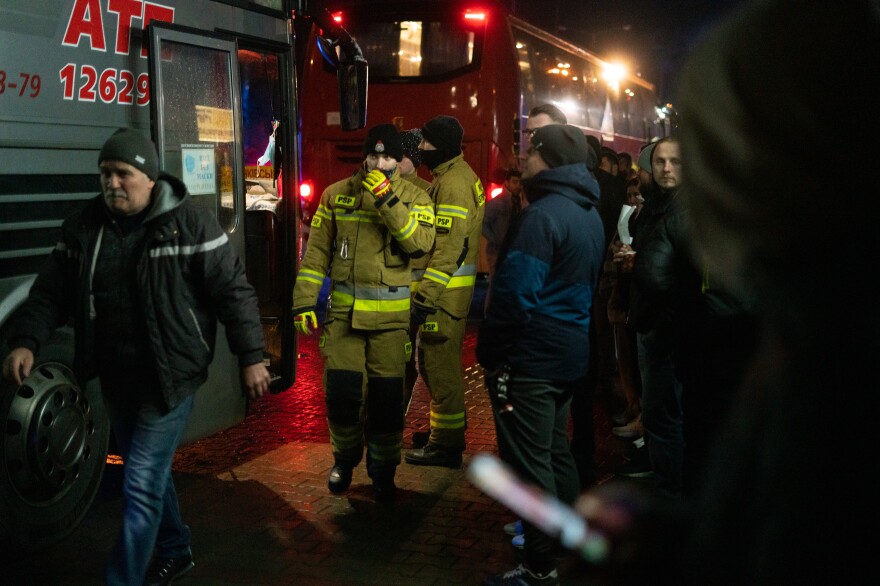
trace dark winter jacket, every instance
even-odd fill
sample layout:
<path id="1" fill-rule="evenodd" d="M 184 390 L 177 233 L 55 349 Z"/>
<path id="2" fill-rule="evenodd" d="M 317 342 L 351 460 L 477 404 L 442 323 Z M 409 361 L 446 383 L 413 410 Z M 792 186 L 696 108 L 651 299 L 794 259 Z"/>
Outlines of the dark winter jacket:
<path id="1" fill-rule="evenodd" d="M 629 323 L 640 333 L 646 333 L 652 330 L 662 318 L 668 322 L 672 315 L 667 302 L 668 296 L 660 294 L 657 283 L 666 278 L 667 262 L 672 259 L 663 255 L 671 252 L 669 248 L 658 244 L 657 241 L 669 241 L 668 231 L 669 226 L 662 222 L 670 209 L 675 196 L 675 192 L 661 192 L 658 188 L 649 196 L 637 218 L 633 233 L 632 249 L 636 251 L 630 291 L 630 304 Z"/>
<path id="2" fill-rule="evenodd" d="M 214 351 L 218 317 L 224 325 L 230 348 L 239 358 L 240 367 L 262 361 L 263 342 L 256 293 L 246 279 L 244 268 L 221 227 L 209 211 L 192 203 L 183 183 L 175 177 L 162 173 L 153 190 L 153 204 L 144 221 L 147 231 L 136 269 L 138 302 L 143 310 L 149 347 L 155 360 L 155 370 L 166 406 L 172 409 L 205 382 Z M 75 371 L 81 382 L 96 376 L 101 358 L 95 351 L 95 321 L 90 304 L 92 264 L 98 253 L 99 236 L 109 221 L 103 197 L 99 195 L 62 224 L 62 236 L 37 278 L 26 302 L 17 313 L 11 328 L 10 347 L 26 347 L 37 353 L 54 329 L 72 319 L 75 333 Z"/>
<path id="3" fill-rule="evenodd" d="M 508 250 L 503 251 L 491 287 L 491 300 L 480 329 L 477 350 L 478 361 L 488 370 L 494 370 L 507 363 L 515 375 L 557 381 L 573 381 L 585 376 L 589 357 L 589 328 L 592 299 L 604 255 L 604 234 L 598 210 L 599 190 L 596 180 L 584 164 L 572 164 L 546 170 L 522 182 L 531 204 L 523 210 Z"/>

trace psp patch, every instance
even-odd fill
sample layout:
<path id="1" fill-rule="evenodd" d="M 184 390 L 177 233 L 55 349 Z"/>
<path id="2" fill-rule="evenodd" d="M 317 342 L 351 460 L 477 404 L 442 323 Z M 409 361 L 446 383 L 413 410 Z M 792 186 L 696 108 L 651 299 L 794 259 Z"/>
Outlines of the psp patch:
<path id="1" fill-rule="evenodd" d="M 425 322 L 421 327 L 421 331 L 427 333 L 435 333 L 439 331 L 439 326 L 438 322 Z"/>
<path id="2" fill-rule="evenodd" d="M 474 185 L 473 189 L 475 194 L 478 206 L 483 206 L 486 199 L 485 195 L 485 191 L 482 184 L 479 178 Z"/>
<path id="3" fill-rule="evenodd" d="M 357 199 L 353 196 L 344 194 L 340 194 L 335 197 L 335 205 L 342 207 L 350 208 L 354 207 Z"/>
<path id="4" fill-rule="evenodd" d="M 434 225 L 434 216 L 431 214 L 423 212 L 416 212 L 416 220 L 420 223 L 426 225 Z"/>
<path id="5" fill-rule="evenodd" d="M 451 216 L 437 215 L 436 218 L 436 227 L 438 231 L 444 232 L 448 232 L 452 228 L 452 224 L 453 220 Z"/>

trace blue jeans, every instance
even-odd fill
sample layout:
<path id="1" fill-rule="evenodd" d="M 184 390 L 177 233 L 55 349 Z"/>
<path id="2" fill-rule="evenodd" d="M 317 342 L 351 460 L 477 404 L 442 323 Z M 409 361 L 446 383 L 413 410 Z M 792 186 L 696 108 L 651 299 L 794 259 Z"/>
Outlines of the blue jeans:
<path id="1" fill-rule="evenodd" d="M 107 585 L 142 585 L 155 545 L 156 557 L 178 557 L 190 553 L 190 530 L 181 520 L 178 501 L 172 480 L 171 469 L 174 456 L 194 402 L 192 395 L 168 413 L 147 401 L 133 403 L 128 397 L 144 396 L 137 393 L 143 390 L 136 385 L 129 385 L 125 389 L 115 388 L 109 392 L 105 389 L 104 398 L 116 441 L 125 464 L 123 485 L 124 507 L 122 528 L 112 550 L 106 570 Z M 123 399 L 119 397 L 124 393 L 128 396 Z M 152 389 L 143 392 L 156 392 Z"/>
<path id="2" fill-rule="evenodd" d="M 654 474 L 653 483 L 659 494 L 676 500 L 682 496 L 682 475 L 684 446 L 681 403 L 682 387 L 675 375 L 672 356 L 673 348 L 673 334 L 670 322 L 661 320 L 655 328 L 644 334 L 638 334 L 638 358 L 642 381 L 642 393 L 641 406 L 645 437 Z"/>

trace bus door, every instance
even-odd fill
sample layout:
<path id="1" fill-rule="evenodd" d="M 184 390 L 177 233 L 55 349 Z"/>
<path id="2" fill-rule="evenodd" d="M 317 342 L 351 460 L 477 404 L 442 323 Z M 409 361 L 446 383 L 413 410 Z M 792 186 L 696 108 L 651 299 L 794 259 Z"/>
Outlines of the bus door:
<path id="1" fill-rule="evenodd" d="M 275 131 L 293 119 L 289 92 L 281 90 L 281 73 L 289 59 L 287 46 L 270 51 L 243 50 L 232 36 L 204 33 L 162 22 L 150 25 L 150 73 L 153 134 L 159 150 L 161 168 L 183 179 L 194 202 L 214 213 L 246 267 L 250 283 L 257 288 L 265 340 L 264 360 L 272 375 L 274 390 L 285 390 L 293 383 L 295 349 L 289 309 L 295 264 L 284 260 L 293 257 L 296 222 L 281 222 L 286 208 L 279 188 L 292 183 L 284 177 L 291 173 L 290 155 L 274 141 L 282 134 Z M 198 393 L 184 439 L 203 437 L 241 422 L 246 414 L 246 400 L 241 389 L 237 359 L 230 351 L 220 327 L 215 356 L 204 391 Z M 286 172 L 281 176 L 274 171 L 279 167 Z M 285 151 L 286 160 L 278 155 Z"/>

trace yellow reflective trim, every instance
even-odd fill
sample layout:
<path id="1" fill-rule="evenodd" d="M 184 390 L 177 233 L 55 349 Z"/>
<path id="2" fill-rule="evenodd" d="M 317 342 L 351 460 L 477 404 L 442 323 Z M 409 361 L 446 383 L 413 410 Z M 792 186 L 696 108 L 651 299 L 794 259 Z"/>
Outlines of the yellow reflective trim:
<path id="1" fill-rule="evenodd" d="M 354 302 L 354 296 L 350 294 L 344 293 L 337 290 L 334 290 L 331 295 L 331 301 L 332 305 L 339 307 L 350 307 Z"/>
<path id="2" fill-rule="evenodd" d="M 423 278 L 425 278 L 438 283 L 442 285 L 446 286 L 450 280 L 450 276 L 445 273 L 439 271 L 435 269 L 429 268 L 425 270 Z"/>
<path id="3" fill-rule="evenodd" d="M 407 298 L 396 300 L 383 300 L 361 299 L 355 299 L 353 303 L 354 311 L 364 311 L 384 313 L 388 313 L 405 311 L 409 311 L 410 307 L 410 300 L 408 296 Z"/>
<path id="4" fill-rule="evenodd" d="M 464 412 L 453 414 L 440 414 L 432 411 L 430 414 L 430 424 L 432 428 L 449 429 L 460 429 L 465 427 L 466 420 Z"/>
<path id="5" fill-rule="evenodd" d="M 396 442 L 395 444 L 387 446 L 381 446 L 371 445 L 369 448 L 370 458 L 375 461 L 397 463 L 400 459 L 400 453 L 402 449 L 402 442 Z"/>
<path id="6" fill-rule="evenodd" d="M 416 230 L 419 224 L 412 218 L 410 218 L 407 224 L 400 230 L 392 233 L 397 241 L 401 241 L 405 240 L 411 236 Z"/>
<path id="7" fill-rule="evenodd" d="M 318 271 L 306 268 L 301 268 L 299 275 L 308 275 L 323 279 L 324 274 Z"/>
<path id="8" fill-rule="evenodd" d="M 297 278 L 297 279 L 306 282 L 315 283 L 313 284 L 323 285 L 323 277 L 315 277 L 311 275 L 307 274 L 303 274 L 301 271 Z"/>
<path id="9" fill-rule="evenodd" d="M 468 213 L 468 209 L 464 207 L 445 204 L 437 205 L 437 210 L 436 208 L 437 215 L 442 215 L 440 214 L 456 217 L 463 219 L 467 219 Z"/>
<path id="10" fill-rule="evenodd" d="M 447 289 L 474 286 L 476 281 L 476 275 L 472 275 L 470 276 L 453 276 L 446 285 Z"/>
<path id="11" fill-rule="evenodd" d="M 319 216 L 326 219 L 331 219 L 331 213 L 322 203 L 317 209 L 314 216 Z"/>

